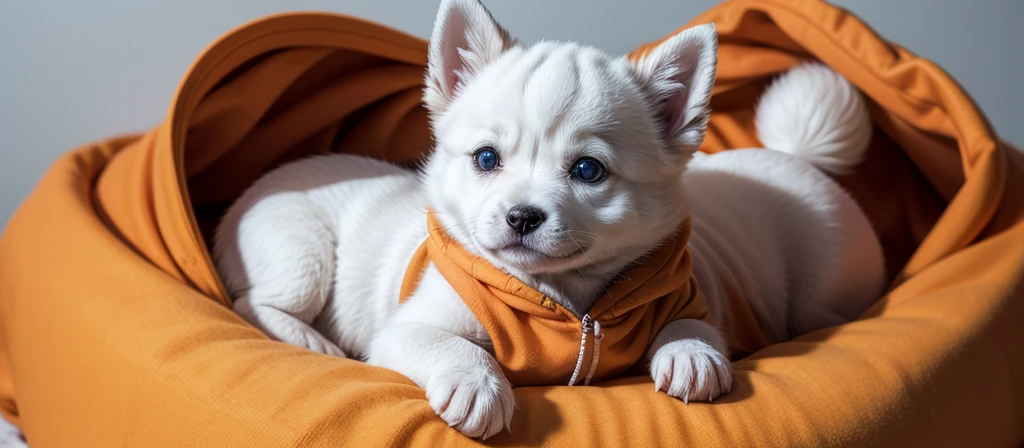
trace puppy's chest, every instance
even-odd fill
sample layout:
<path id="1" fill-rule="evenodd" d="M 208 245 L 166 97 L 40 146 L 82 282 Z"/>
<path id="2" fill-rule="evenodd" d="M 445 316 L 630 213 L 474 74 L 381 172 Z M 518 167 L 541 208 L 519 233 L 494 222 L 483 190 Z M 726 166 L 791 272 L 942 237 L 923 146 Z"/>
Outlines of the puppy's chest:
<path id="1" fill-rule="evenodd" d="M 669 322 L 680 319 L 709 319 L 707 309 L 692 279 L 683 241 L 656 254 L 642 267 L 629 271 L 630 280 L 612 284 L 582 318 L 557 303 L 549 296 L 466 251 L 440 231 L 431 230 L 431 235 L 413 258 L 402 295 L 412 294 L 421 280 L 418 267 L 436 266 L 436 270 L 487 333 L 493 345 L 493 353 L 509 380 L 515 385 L 579 384 L 618 377 L 640 362 L 659 331 Z"/>

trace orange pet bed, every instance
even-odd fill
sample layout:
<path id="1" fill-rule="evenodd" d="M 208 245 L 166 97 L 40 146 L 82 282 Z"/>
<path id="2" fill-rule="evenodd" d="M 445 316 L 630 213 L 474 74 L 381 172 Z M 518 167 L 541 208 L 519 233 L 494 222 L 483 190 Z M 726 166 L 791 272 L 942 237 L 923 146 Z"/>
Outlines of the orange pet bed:
<path id="1" fill-rule="evenodd" d="M 268 17 L 235 30 L 208 48 L 184 77 L 166 120 L 146 134 L 114 138 L 79 148 L 57 161 L 10 221 L 0 241 L 0 412 L 23 430 L 31 446 L 290 446 L 475 445 L 435 416 L 421 390 L 398 373 L 273 342 L 233 313 L 208 255 L 210 231 L 227 204 L 264 171 L 312 153 L 351 152 L 412 164 L 431 146 L 426 116 L 419 103 L 427 47 L 422 40 L 358 19 L 328 14 L 305 13 Z M 771 346 L 735 363 L 734 392 L 713 403 L 685 403 L 655 392 L 649 377 L 624 378 L 588 387 L 523 387 L 515 390 L 518 407 L 511 430 L 487 441 L 497 445 L 884 446 L 1011 446 L 1024 440 L 1024 155 L 998 139 L 986 119 L 954 81 L 932 63 L 880 38 L 866 25 L 839 9 L 815 0 L 733 0 L 697 17 L 691 24 L 714 22 L 720 34 L 721 54 L 706 152 L 758 146 L 752 124 L 752 105 L 771 77 L 803 60 L 820 59 L 856 84 L 869 97 L 876 130 L 869 158 L 857 173 L 840 179 L 867 211 L 884 244 L 893 286 L 859 321 Z"/>

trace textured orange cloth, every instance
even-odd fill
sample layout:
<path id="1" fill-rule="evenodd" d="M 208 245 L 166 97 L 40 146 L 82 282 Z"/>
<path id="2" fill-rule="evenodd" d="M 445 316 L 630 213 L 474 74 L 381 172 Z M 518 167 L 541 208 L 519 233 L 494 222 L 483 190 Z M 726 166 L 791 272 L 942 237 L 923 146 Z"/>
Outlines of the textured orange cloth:
<path id="1" fill-rule="evenodd" d="M 687 247 L 691 227 L 689 218 L 682 225 L 673 242 L 651 254 L 644 263 L 624 274 L 627 279 L 613 283 L 587 314 L 599 323 L 600 337 L 590 329 L 583 335 L 581 319 L 540 292 L 494 266 L 484 259 L 471 254 L 449 236 L 431 212 L 427 220 L 429 235 L 414 256 L 403 282 L 402 300 L 412 294 L 420 276 L 429 263 L 433 263 L 456 291 L 487 331 L 494 345 L 495 356 L 513 386 L 568 384 L 579 364 L 576 385 L 592 375 L 593 382 L 616 378 L 643 359 L 647 349 L 665 324 L 678 319 L 709 319 L 707 308 L 692 275 L 692 258 Z M 595 353 L 595 337 L 600 339 L 596 363 L 592 363 Z"/>
<path id="2" fill-rule="evenodd" d="M 354 361 L 324 356 L 272 341 L 231 312 L 208 255 L 206 239 L 225 206 L 262 172 L 300 156 L 330 151 L 353 152 L 410 164 L 430 147 L 429 127 L 420 102 L 426 46 L 421 40 L 361 20 L 318 12 L 267 17 L 235 30 L 207 48 L 184 77 L 165 120 L 149 132 L 83 146 L 56 161 L 9 222 L 0 240 L 0 413 L 23 429 L 32 447 L 103 446 L 285 446 L 474 445 L 435 416 L 421 390 L 401 375 Z M 599 383 L 596 387 L 516 387 L 517 409 L 510 429 L 487 442 L 504 445 L 887 446 L 1016 446 L 1024 440 L 1024 155 L 998 140 L 985 118 L 954 81 L 932 63 L 878 37 L 869 27 L 838 8 L 813 0 L 731 0 L 694 19 L 692 24 L 714 22 L 720 35 L 721 53 L 706 152 L 758 145 L 751 122 L 756 98 L 773 76 L 807 58 L 829 64 L 868 95 L 877 130 L 866 165 L 842 181 L 864 208 L 882 237 L 893 282 L 885 297 L 858 321 L 767 347 L 736 363 L 733 393 L 711 404 L 682 402 L 655 392 L 647 375 Z"/>

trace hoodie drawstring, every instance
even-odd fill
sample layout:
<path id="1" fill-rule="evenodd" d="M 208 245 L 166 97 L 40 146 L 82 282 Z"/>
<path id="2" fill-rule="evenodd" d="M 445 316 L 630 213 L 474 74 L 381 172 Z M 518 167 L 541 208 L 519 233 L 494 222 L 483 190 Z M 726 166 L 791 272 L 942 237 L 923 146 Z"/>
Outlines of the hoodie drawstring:
<path id="1" fill-rule="evenodd" d="M 598 364 L 600 353 L 600 343 L 604 336 L 601 330 L 600 323 L 587 314 L 582 318 L 582 329 L 581 344 L 576 365 L 569 382 L 570 387 L 576 384 L 584 359 L 588 335 L 593 330 L 594 344 L 591 364 L 584 381 L 584 386 L 589 384 L 596 370 Z"/>

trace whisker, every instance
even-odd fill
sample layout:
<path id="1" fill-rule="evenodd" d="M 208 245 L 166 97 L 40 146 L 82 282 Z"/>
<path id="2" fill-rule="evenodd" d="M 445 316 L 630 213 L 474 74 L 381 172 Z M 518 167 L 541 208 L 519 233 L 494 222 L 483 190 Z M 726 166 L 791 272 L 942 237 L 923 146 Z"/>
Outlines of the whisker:
<path id="1" fill-rule="evenodd" d="M 586 252 L 578 242 L 573 238 L 571 234 L 567 234 L 572 242 L 580 249 L 583 256 L 593 265 L 597 268 L 600 273 L 605 274 L 607 273 L 587 255 Z M 575 268 L 589 285 L 593 286 L 593 283 L 586 276 L 578 266 Z M 606 294 L 611 295 L 609 290 L 607 288 L 607 280 L 611 277 L 607 278 L 605 283 L 600 286 L 604 290 Z"/>
<path id="2" fill-rule="evenodd" d="M 621 256 L 615 250 L 604 238 L 597 234 L 592 232 L 588 232 L 579 230 L 570 229 L 566 229 L 562 232 L 578 233 L 594 237 L 601 243 L 607 247 L 615 255 L 617 259 L 621 259 Z"/>

